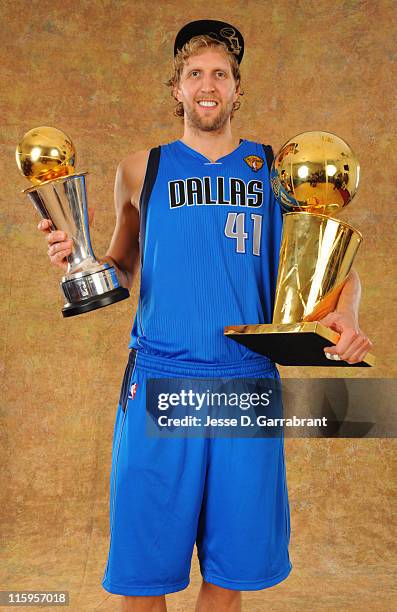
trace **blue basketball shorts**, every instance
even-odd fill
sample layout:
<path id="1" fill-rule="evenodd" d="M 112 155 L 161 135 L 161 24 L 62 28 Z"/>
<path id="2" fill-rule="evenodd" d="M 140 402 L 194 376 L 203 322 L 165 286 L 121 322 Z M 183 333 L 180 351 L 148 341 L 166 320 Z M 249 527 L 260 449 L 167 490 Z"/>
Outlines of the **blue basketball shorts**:
<path id="1" fill-rule="evenodd" d="M 188 587 L 193 550 L 196 543 L 200 570 L 205 581 L 232 590 L 261 590 L 272 586 L 287 578 L 292 568 L 288 551 L 290 536 L 290 516 L 284 454 L 284 438 L 193 438 L 185 437 L 169 439 L 147 436 L 146 431 L 146 380 L 156 378 L 279 378 L 275 366 L 263 357 L 221 368 L 196 364 L 178 364 L 176 360 L 144 354 L 131 350 L 124 376 L 114 429 L 110 486 L 110 542 L 107 564 L 102 583 L 105 590 L 115 594 L 135 596 L 161 595 L 178 591 Z"/>

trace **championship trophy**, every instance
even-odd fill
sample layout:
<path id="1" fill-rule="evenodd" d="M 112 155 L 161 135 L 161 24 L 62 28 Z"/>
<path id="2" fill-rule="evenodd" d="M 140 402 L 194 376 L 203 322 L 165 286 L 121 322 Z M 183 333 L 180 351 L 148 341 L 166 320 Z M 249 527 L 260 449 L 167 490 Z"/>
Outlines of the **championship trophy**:
<path id="1" fill-rule="evenodd" d="M 90 241 L 85 180 L 87 172 L 76 173 L 74 169 L 76 158 L 74 145 L 66 134 L 56 128 L 43 126 L 31 130 L 24 135 L 16 150 L 16 160 L 20 172 L 32 182 L 33 186 L 24 191 L 42 217 L 51 221 L 52 230 L 63 230 L 73 242 L 72 252 L 67 259 L 68 263 L 67 273 L 62 279 L 61 286 L 66 302 L 62 310 L 63 317 L 70 317 L 106 306 L 129 297 L 129 291 L 119 284 L 114 267 L 107 263 L 101 264 L 96 260 Z"/>
<path id="2" fill-rule="evenodd" d="M 274 311 L 272 324 L 232 325 L 224 328 L 224 334 L 254 351 L 267 356 L 280 365 L 371 366 L 376 362 L 374 356 L 368 352 L 363 362 L 351 364 L 344 361 L 327 359 L 323 351 L 324 347 L 337 343 L 340 336 L 337 332 L 317 322 L 334 310 L 357 251 L 363 237 L 354 227 L 331 216 L 349 204 L 357 191 L 359 180 L 359 164 L 350 147 L 340 138 L 328 132 L 314 131 L 300 134 L 287 142 L 280 150 L 274 159 L 270 174 L 272 189 L 284 212 L 284 216 Z"/>

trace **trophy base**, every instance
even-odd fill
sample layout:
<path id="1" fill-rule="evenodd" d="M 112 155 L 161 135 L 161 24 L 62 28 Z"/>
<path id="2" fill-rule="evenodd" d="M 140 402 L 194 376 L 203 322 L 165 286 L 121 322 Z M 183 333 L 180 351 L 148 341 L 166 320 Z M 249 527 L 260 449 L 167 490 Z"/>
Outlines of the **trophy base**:
<path id="1" fill-rule="evenodd" d="M 62 310 L 63 317 L 70 317 L 101 308 L 130 297 L 128 289 L 120 286 L 114 268 L 108 264 L 101 265 L 97 265 L 83 272 L 66 275 L 62 280 L 61 287 L 67 302 Z"/>
<path id="2" fill-rule="evenodd" d="M 375 365 L 375 356 L 368 352 L 363 361 L 355 364 L 350 364 L 345 361 L 327 359 L 323 351 L 325 347 L 338 342 L 340 335 L 331 329 L 317 322 L 300 322 L 287 324 L 267 324 L 228 326 L 224 328 L 224 335 L 247 347 L 253 351 L 266 356 L 276 363 L 283 366 L 315 366 L 338 367 L 370 367 Z"/>
<path id="3" fill-rule="evenodd" d="M 69 303 L 64 306 L 62 310 L 63 317 L 69 317 L 81 314 L 116 303 L 129 297 L 129 291 L 123 287 L 118 287 L 104 294 L 95 297 L 87 298 L 79 303 L 75 304 L 71 304 Z"/>

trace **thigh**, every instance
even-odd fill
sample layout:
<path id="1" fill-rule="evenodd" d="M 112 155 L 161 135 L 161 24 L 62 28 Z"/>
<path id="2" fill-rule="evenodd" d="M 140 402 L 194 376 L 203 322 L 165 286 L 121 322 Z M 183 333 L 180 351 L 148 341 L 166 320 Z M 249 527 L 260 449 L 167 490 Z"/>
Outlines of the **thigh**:
<path id="1" fill-rule="evenodd" d="M 128 595 L 159 595 L 176 591 L 186 587 L 189 582 L 190 564 L 197 531 L 197 526 L 204 488 L 207 447 L 205 440 L 184 438 L 174 439 L 146 436 L 146 380 L 152 376 L 138 367 L 127 373 L 127 381 L 123 381 L 125 401 L 120 401 L 115 425 L 110 492 L 110 525 L 111 535 L 108 562 L 103 582 L 104 588 L 110 592 Z"/>
<path id="2" fill-rule="evenodd" d="M 243 438 L 231 437 L 209 439 L 208 468 L 198 532 L 197 546 L 201 572 L 206 580 L 223 587 L 241 590 L 254 590 L 266 588 L 286 578 L 292 567 L 289 557 L 288 548 L 290 537 L 290 516 L 286 476 L 283 438 Z"/>

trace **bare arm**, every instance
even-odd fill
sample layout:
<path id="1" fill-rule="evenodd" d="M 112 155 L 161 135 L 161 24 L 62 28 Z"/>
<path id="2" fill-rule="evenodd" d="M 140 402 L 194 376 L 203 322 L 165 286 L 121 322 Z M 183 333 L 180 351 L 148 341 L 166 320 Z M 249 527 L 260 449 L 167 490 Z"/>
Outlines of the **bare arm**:
<path id="1" fill-rule="evenodd" d="M 351 269 L 347 277 L 338 301 L 336 309 L 336 312 L 345 313 L 353 317 L 358 327 L 359 307 L 361 296 L 361 284 L 358 273 L 353 269 Z"/>
<path id="2" fill-rule="evenodd" d="M 356 363 L 362 361 L 367 353 L 372 347 L 372 343 L 359 327 L 359 307 L 361 296 L 361 283 L 357 272 L 353 268 L 348 275 L 338 301 L 335 311 L 323 318 L 320 322 L 340 333 L 340 338 L 337 344 L 331 347 L 325 347 L 324 351 L 334 357 L 336 356 L 350 363 Z"/>
<path id="3" fill-rule="evenodd" d="M 106 262 L 115 267 L 120 284 L 128 289 L 132 287 L 134 276 L 139 264 L 139 229 L 140 225 L 139 212 L 139 201 L 145 175 L 148 156 L 148 151 L 140 151 L 129 156 L 120 163 L 117 169 L 114 190 L 114 197 L 116 216 L 116 223 L 110 245 L 104 257 L 99 261 Z"/>

